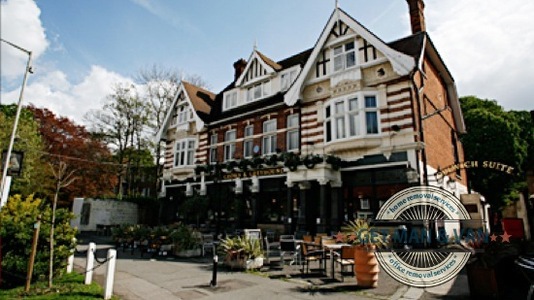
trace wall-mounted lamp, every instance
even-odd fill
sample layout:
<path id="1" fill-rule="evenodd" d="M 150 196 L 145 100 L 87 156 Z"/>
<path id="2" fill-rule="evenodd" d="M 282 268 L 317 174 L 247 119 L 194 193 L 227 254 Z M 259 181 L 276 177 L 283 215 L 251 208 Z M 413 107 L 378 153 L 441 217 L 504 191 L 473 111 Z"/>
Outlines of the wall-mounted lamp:
<path id="1" fill-rule="evenodd" d="M 236 184 L 235 189 L 235 193 L 238 194 L 242 194 L 243 190 L 243 184 L 241 178 L 236 178 L 235 183 Z"/>
<path id="2" fill-rule="evenodd" d="M 193 189 L 191 185 L 191 183 L 187 183 L 186 186 L 186 188 L 185 195 L 189 197 L 193 195 Z"/>
<path id="3" fill-rule="evenodd" d="M 419 176 L 416 170 L 414 169 L 410 166 L 407 167 L 409 168 L 406 168 L 405 172 L 407 180 L 410 183 L 415 183 L 419 181 Z"/>
<path id="4" fill-rule="evenodd" d="M 205 173 L 203 172 L 201 172 L 201 184 L 199 193 L 201 196 L 205 196 L 207 194 L 207 190 L 205 180 Z"/>
<path id="5" fill-rule="evenodd" d="M 253 176 L 252 179 L 252 181 L 251 192 L 255 193 L 259 192 L 259 180 L 257 176 Z"/>
<path id="6" fill-rule="evenodd" d="M 448 185 L 449 189 L 454 190 L 456 190 L 456 187 L 457 185 L 455 180 L 450 178 L 447 182 L 447 187 Z"/>

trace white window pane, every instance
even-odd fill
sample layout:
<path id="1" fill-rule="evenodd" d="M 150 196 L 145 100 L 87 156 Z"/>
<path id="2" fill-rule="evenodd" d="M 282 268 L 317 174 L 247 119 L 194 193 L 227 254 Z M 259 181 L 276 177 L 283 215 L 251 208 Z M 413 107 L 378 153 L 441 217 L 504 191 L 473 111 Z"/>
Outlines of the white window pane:
<path id="1" fill-rule="evenodd" d="M 359 124 L 358 118 L 358 114 L 354 114 L 349 116 L 349 128 L 350 136 L 355 136 L 359 134 L 359 129 L 358 122 Z"/>
<path id="2" fill-rule="evenodd" d="M 289 131 L 288 134 L 287 150 L 293 150 L 298 149 L 299 139 L 299 132 L 295 130 L 293 131 Z"/>
<path id="3" fill-rule="evenodd" d="M 355 65 L 356 61 L 355 56 L 355 52 L 353 51 L 346 54 L 346 66 L 347 68 Z"/>
<path id="4" fill-rule="evenodd" d="M 340 118 L 336 118 L 336 138 L 340 139 L 345 137 L 345 128 L 344 117 L 338 117 Z"/>
<path id="5" fill-rule="evenodd" d="M 262 94 L 262 90 L 261 85 L 258 85 L 254 87 L 254 90 L 253 99 L 257 99 L 261 98 Z"/>
<path id="6" fill-rule="evenodd" d="M 368 108 L 372 108 L 376 107 L 376 98 L 373 96 L 366 96 L 365 99 L 365 107 Z"/>
<path id="7" fill-rule="evenodd" d="M 266 96 L 270 95 L 270 81 L 263 83 L 263 92 L 262 96 Z"/>
<path id="8" fill-rule="evenodd" d="M 247 126 L 246 128 L 245 126 L 245 130 L 244 134 L 246 138 L 247 137 L 253 136 L 253 126 Z"/>
<path id="9" fill-rule="evenodd" d="M 298 127 L 298 116 L 297 114 L 293 114 L 293 115 L 288 116 L 287 127 L 291 128 L 294 127 Z"/>
<path id="10" fill-rule="evenodd" d="M 358 99 L 356 98 L 351 98 L 353 99 L 349 99 L 349 110 L 352 111 L 357 110 L 358 108 Z"/>
<path id="11" fill-rule="evenodd" d="M 343 57 L 341 56 L 337 56 L 335 57 L 334 58 L 334 71 L 338 71 L 343 69 L 344 68 L 343 61 Z"/>
<path id="12" fill-rule="evenodd" d="M 335 47 L 334 50 L 334 55 L 338 55 L 342 53 L 343 51 L 343 50 L 342 46 L 337 46 L 339 47 Z"/>
<path id="13" fill-rule="evenodd" d="M 366 117 L 367 133 L 370 134 L 374 134 L 378 133 L 378 124 L 377 113 L 375 112 L 366 112 Z"/>
<path id="14" fill-rule="evenodd" d="M 339 102 L 335 103 L 335 114 L 340 114 L 344 112 L 345 111 L 344 106 L 344 102 Z"/>

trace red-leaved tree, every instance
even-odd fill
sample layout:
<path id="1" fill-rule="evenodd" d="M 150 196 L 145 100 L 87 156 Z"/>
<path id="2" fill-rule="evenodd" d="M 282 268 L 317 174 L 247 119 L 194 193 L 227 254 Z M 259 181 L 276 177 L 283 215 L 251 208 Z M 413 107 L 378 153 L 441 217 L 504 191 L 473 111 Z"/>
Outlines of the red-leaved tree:
<path id="1" fill-rule="evenodd" d="M 27 108 L 32 112 L 39 125 L 39 130 L 45 145 L 43 156 L 44 162 L 59 166 L 61 163 L 66 164 L 71 171 L 75 171 L 77 179 L 74 183 L 64 187 L 61 191 L 59 205 L 68 205 L 76 197 L 105 197 L 114 195 L 114 188 L 117 183 L 117 165 L 113 163 L 110 151 L 101 141 L 95 138 L 81 125 L 77 125 L 68 118 L 56 116 L 53 112 L 45 108 L 38 108 L 31 105 Z M 53 174 L 50 174 L 51 183 L 50 198 L 54 195 L 54 189 Z"/>

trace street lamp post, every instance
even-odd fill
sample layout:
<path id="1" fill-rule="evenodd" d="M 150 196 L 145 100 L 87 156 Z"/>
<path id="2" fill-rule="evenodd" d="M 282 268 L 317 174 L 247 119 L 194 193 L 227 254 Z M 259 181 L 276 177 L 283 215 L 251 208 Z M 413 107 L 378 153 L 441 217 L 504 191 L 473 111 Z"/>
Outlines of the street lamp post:
<path id="1" fill-rule="evenodd" d="M 28 59 L 21 89 L 19 97 L 15 119 L 7 152 L 5 161 L 5 165 L 3 169 L 2 178 L 0 184 L 0 209 L 5 197 L 7 201 L 8 191 L 8 187 L 6 184 L 7 174 L 10 160 L 16 135 L 22 106 L 21 106 L 23 98 L 23 93 L 26 85 L 28 73 L 33 73 L 31 68 L 31 64 L 32 52 L 10 42 L 0 38 L 0 41 L 4 42 L 9 45 L 28 54 Z"/>

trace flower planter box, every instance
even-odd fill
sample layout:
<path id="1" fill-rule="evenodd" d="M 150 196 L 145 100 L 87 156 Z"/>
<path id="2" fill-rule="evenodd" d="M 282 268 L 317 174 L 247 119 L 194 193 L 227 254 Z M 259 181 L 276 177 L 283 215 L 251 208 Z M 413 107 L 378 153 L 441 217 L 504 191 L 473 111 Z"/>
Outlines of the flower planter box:
<path id="1" fill-rule="evenodd" d="M 262 267 L 263 265 L 264 260 L 263 256 L 258 258 L 252 259 L 226 259 L 224 263 L 229 267 L 233 269 L 249 270 L 254 269 L 258 269 Z"/>
<path id="2" fill-rule="evenodd" d="M 199 248 L 195 248 L 197 249 L 179 250 L 175 250 L 174 253 L 175 256 L 180 257 L 186 258 L 195 257 L 201 256 L 201 249 Z"/>

